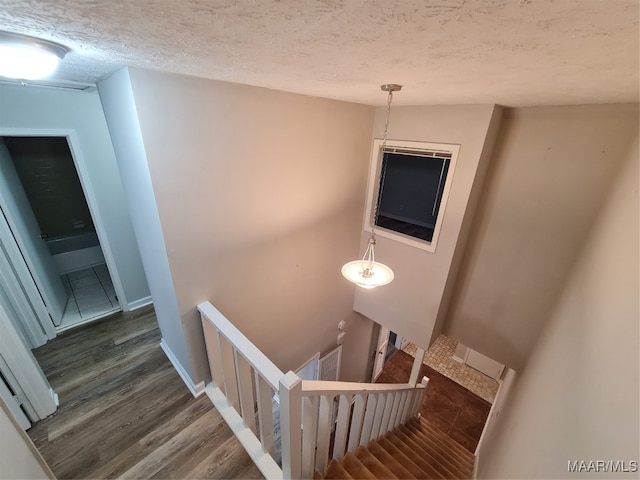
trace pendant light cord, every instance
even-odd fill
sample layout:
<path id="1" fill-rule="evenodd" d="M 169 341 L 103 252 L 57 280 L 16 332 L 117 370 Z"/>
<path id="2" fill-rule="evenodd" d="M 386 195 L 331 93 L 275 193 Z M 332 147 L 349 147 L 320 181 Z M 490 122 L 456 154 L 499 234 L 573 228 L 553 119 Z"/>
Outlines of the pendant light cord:
<path id="1" fill-rule="evenodd" d="M 381 193 L 382 193 L 386 175 L 385 160 L 385 149 L 387 141 L 388 130 L 391 107 L 391 103 L 393 98 L 393 89 L 389 89 L 388 93 L 386 117 L 383 138 L 383 142 L 381 148 L 381 152 L 382 156 L 380 164 L 380 173 L 378 179 L 377 197 L 376 202 L 370 240 L 372 239 L 375 245 L 375 230 L 378 218 L 381 201 Z"/>

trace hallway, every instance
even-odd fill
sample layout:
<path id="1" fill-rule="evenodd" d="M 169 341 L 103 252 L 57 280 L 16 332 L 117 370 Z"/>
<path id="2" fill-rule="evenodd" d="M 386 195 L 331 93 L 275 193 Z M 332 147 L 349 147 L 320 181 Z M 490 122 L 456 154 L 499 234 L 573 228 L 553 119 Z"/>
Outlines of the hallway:
<path id="1" fill-rule="evenodd" d="M 34 354 L 61 401 L 56 413 L 32 426 L 27 432 L 53 471 L 57 478 L 263 478 L 206 395 L 194 399 L 159 346 L 160 335 L 153 307 L 146 307 L 133 312 L 119 313 L 65 332 L 43 346 L 34 350 Z"/>

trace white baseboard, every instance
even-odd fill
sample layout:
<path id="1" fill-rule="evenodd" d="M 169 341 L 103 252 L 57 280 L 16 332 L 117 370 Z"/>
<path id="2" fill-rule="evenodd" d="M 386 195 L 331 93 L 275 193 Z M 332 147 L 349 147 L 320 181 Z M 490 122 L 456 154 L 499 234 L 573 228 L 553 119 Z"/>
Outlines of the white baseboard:
<path id="1" fill-rule="evenodd" d="M 147 296 L 129 303 L 128 304 L 127 306 L 129 311 L 132 311 L 143 307 L 149 305 L 153 303 L 152 298 L 151 296 Z"/>
<path id="2" fill-rule="evenodd" d="M 206 385 L 204 381 L 195 384 L 184 368 L 178 360 L 164 339 L 161 339 L 160 346 L 187 387 L 194 397 L 197 397 L 204 393 Z"/>

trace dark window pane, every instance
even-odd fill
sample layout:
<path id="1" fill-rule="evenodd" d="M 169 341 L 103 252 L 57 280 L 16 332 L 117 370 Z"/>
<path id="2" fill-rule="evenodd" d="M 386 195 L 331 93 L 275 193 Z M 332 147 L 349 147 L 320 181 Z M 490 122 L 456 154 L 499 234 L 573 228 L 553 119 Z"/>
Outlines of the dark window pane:
<path id="1" fill-rule="evenodd" d="M 423 156 L 386 152 L 383 157 L 382 172 L 379 189 L 377 226 L 411 236 L 428 242 L 432 240 L 449 166 L 450 160 Z"/>

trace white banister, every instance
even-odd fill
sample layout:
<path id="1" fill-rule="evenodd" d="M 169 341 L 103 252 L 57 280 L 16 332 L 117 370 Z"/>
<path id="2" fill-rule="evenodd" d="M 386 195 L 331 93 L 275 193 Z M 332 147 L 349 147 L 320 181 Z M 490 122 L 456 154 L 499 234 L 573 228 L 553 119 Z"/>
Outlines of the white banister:
<path id="1" fill-rule="evenodd" d="M 319 381 L 303 381 L 293 372 L 284 373 L 272 362 L 208 301 L 197 306 L 201 315 L 205 342 L 212 380 L 205 390 L 214 405 L 264 476 L 270 479 L 313 478 L 315 470 L 324 475 L 331 457 L 340 461 L 348 451 L 354 453 L 358 446 L 367 444 L 418 414 L 428 379 L 424 377 L 421 384 L 370 384 L 351 382 Z M 278 425 L 280 433 L 280 450 L 276 433 Z M 278 394 L 279 404 L 274 397 Z M 274 423 L 279 417 L 279 425 Z"/>
<path id="2" fill-rule="evenodd" d="M 282 371 L 252 343 L 227 319 L 209 302 L 203 302 L 197 306 L 202 316 L 215 325 L 220 334 L 221 334 L 241 352 L 254 369 L 259 370 L 260 373 L 276 392 L 279 388 L 279 380 L 284 375 Z"/>
<path id="3" fill-rule="evenodd" d="M 205 391 L 220 414 L 224 419 L 261 472 L 267 479 L 283 479 L 283 470 L 276 460 L 273 408 L 274 393 L 279 391 L 280 381 L 285 375 L 273 363 L 209 302 L 205 302 L 198 305 L 202 321 L 207 353 L 212 379 L 212 383 L 206 387 Z M 283 421 L 292 421 L 289 412 L 284 412 L 281 404 L 279 413 Z M 300 421 L 298 416 L 297 426 L 299 431 Z M 300 402 L 298 394 L 298 413 Z M 291 473 L 290 464 L 287 471 Z M 296 478 L 300 476 L 299 469 Z"/>
<path id="4" fill-rule="evenodd" d="M 347 393 L 358 394 L 364 394 L 372 392 L 392 392 L 410 390 L 417 388 L 409 384 L 402 383 L 394 384 L 378 384 L 351 382 L 317 381 L 311 380 L 305 380 L 302 384 L 302 393 L 307 396 L 320 395 L 338 395 Z"/>

